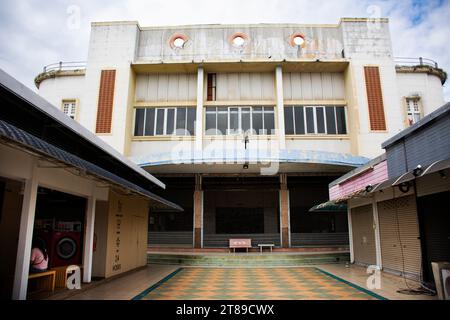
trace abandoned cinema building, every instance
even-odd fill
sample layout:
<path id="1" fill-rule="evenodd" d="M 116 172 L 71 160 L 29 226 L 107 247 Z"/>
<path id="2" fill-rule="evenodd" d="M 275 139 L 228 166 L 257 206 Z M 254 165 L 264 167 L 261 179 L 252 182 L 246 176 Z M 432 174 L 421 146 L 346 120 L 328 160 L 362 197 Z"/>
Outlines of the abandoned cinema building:
<path id="1" fill-rule="evenodd" d="M 448 76 L 435 62 L 421 58 L 394 58 L 387 19 L 343 18 L 338 24 L 320 25 L 285 24 L 233 25 L 209 25 L 142 27 L 136 22 L 101 22 L 92 24 L 87 61 L 82 63 L 59 63 L 47 66 L 35 79 L 40 95 L 134 163 L 166 184 L 165 190 L 149 184 L 151 191 L 181 206 L 185 210 L 169 205 L 151 208 L 148 221 L 148 243 L 150 247 L 207 249 L 212 248 L 227 248 L 230 237 L 248 237 L 259 243 L 271 243 L 284 250 L 297 247 L 349 248 L 348 213 L 330 209 L 315 215 L 309 211 L 313 207 L 329 200 L 329 183 L 383 153 L 380 144 L 444 105 L 443 86 Z"/>

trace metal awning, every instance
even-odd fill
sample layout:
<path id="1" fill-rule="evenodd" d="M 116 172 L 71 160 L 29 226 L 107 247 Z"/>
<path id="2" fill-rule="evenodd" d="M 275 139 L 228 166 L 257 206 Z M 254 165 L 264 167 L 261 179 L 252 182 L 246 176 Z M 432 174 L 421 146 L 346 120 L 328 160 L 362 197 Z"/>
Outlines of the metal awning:
<path id="1" fill-rule="evenodd" d="M 374 186 L 370 193 L 375 193 L 373 192 L 381 191 L 388 188 L 398 186 L 412 181 L 418 178 L 424 177 L 424 176 L 446 170 L 450 168 L 450 157 L 449 159 L 441 160 L 437 161 L 430 165 L 423 168 L 421 173 L 415 175 L 414 172 L 416 170 L 412 170 L 400 176 L 393 178 L 389 179 Z"/>
<path id="2" fill-rule="evenodd" d="M 338 213 L 336 212 L 342 213 L 347 212 L 347 204 L 345 203 L 337 203 L 333 201 L 330 201 L 317 205 L 313 207 L 308 211 L 311 213 L 320 213 L 324 212 L 328 213 L 332 212 L 333 213 Z"/>
<path id="3" fill-rule="evenodd" d="M 44 141 L 0 119 L 0 138 L 10 143 L 21 147 L 45 157 L 65 164 L 76 168 L 82 171 L 119 186 L 127 189 L 133 192 L 143 196 L 167 207 L 179 211 L 184 211 L 180 206 L 150 192 L 139 186 L 96 165 L 70 153 Z"/>

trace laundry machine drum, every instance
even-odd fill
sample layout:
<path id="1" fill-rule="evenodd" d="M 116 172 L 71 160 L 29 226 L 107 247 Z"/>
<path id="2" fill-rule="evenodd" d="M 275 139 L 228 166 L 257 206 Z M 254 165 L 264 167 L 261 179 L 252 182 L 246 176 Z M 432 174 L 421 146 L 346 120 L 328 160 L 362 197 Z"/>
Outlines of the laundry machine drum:
<path id="1" fill-rule="evenodd" d="M 57 243 L 56 250 L 58 257 L 62 259 L 70 259 L 76 254 L 77 250 L 77 246 L 76 242 L 72 239 L 67 237 L 64 237 Z"/>

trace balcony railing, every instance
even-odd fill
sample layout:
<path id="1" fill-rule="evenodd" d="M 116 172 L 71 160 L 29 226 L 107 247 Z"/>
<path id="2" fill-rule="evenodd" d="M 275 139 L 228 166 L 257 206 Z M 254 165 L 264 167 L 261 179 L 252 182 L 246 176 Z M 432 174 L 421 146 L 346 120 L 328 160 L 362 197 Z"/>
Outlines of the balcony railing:
<path id="1" fill-rule="evenodd" d="M 395 58 L 394 58 L 397 65 L 402 66 L 425 66 L 432 67 L 438 69 L 439 69 L 438 63 L 433 60 L 421 57 L 417 58 L 399 57 Z"/>
<path id="2" fill-rule="evenodd" d="M 50 64 L 43 68 L 43 73 L 45 73 L 55 71 L 67 71 L 85 69 L 86 67 L 86 62 L 60 62 L 56 63 Z"/>

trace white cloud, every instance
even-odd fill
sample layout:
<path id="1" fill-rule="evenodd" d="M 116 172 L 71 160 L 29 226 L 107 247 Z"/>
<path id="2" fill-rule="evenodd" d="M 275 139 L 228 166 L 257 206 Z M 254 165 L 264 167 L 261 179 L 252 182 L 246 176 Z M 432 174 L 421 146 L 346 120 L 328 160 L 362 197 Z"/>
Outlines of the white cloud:
<path id="1" fill-rule="evenodd" d="M 337 23 L 341 17 L 367 17 L 374 13 L 367 10 L 372 4 L 380 7 L 382 16 L 390 18 L 394 52 L 396 56 L 417 57 L 421 56 L 438 61 L 440 66 L 450 71 L 450 43 L 448 39 L 450 32 L 450 0 L 419 1 L 415 0 L 385 0 L 377 1 L 339 0 L 228 0 L 224 1 L 204 0 L 138 0 L 118 1 L 61 0 L 55 1 L 25 0 L 19 1 L 5 0 L 0 7 L 0 67 L 34 89 L 33 79 L 40 71 L 44 65 L 59 61 L 77 61 L 86 59 L 91 21 L 136 20 L 143 26 L 156 25 L 251 23 Z M 67 24 L 69 17 L 67 8 L 73 5 L 79 6 L 81 15 L 80 30 L 71 30 Z M 445 86 L 446 99 L 450 101 L 450 87 Z M 419 22 L 415 24 L 417 17 Z"/>

